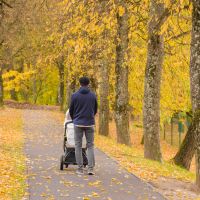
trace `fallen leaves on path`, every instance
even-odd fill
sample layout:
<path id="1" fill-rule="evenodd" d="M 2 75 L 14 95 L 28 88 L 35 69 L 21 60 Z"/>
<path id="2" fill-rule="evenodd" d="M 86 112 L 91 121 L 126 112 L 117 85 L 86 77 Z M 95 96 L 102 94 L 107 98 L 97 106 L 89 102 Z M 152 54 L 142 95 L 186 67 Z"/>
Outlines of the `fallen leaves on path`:
<path id="1" fill-rule="evenodd" d="M 124 145 L 119 144 L 112 139 L 104 136 L 96 135 L 96 140 L 95 140 L 97 147 L 115 159 L 125 168 L 130 172 L 136 175 L 142 179 L 151 183 L 156 183 L 159 177 L 165 177 L 172 178 L 175 180 L 180 180 L 183 184 L 185 180 L 191 183 L 194 179 L 194 174 L 181 168 L 177 166 L 172 163 L 165 161 L 161 163 L 154 161 L 148 160 L 143 157 L 143 151 L 142 147 L 138 148 L 134 146 L 132 147 L 128 147 Z M 178 190 L 176 190 L 177 186 L 174 186 L 174 188 L 167 191 L 170 188 L 164 188 L 161 192 L 169 197 L 169 194 L 172 194 L 174 200 L 174 195 L 177 196 L 177 200 L 179 199 L 183 199 L 194 200 L 193 196 L 188 192 L 192 192 L 192 190 L 188 190 L 183 187 L 181 195 Z M 114 176 L 110 183 L 121 184 Z M 161 191 L 161 183 L 159 185 L 155 184 Z M 194 194 L 192 195 L 196 196 L 199 194 Z M 184 185 L 187 185 L 186 181 Z M 162 191 L 166 190 L 165 192 Z M 130 177 L 125 177 L 128 178 Z"/>
<path id="2" fill-rule="evenodd" d="M 165 162 L 161 163 L 145 159 L 144 158 L 144 147 L 140 144 L 142 137 L 142 128 L 134 127 L 130 128 L 131 134 L 131 140 L 133 145 L 132 147 L 128 147 L 124 145 L 118 144 L 116 141 L 116 130 L 115 125 L 112 121 L 110 124 L 110 133 L 108 137 L 101 136 L 97 134 L 95 136 L 95 142 L 96 146 L 108 155 L 118 161 L 121 166 L 142 179 L 150 183 L 156 183 L 159 177 L 169 177 L 183 182 L 186 181 L 192 182 L 195 178 L 195 174 L 187 171 L 175 165 L 168 161 L 173 157 L 178 148 L 172 147 L 165 142 L 161 140 L 164 161 Z M 183 195 L 175 200 L 182 199 L 188 199 L 193 200 L 195 198 L 191 198 L 191 195 Z M 63 114 L 55 113 L 54 117 L 63 122 Z M 116 184 L 121 184 L 121 182 L 114 177 L 111 181 L 111 185 L 113 186 Z M 91 182 L 89 185 L 92 187 L 96 187 L 98 184 Z M 91 196 L 86 196 L 85 200 L 91 199 Z M 127 190 L 126 193 L 131 194 L 131 191 Z M 176 193 L 176 188 L 173 188 L 175 195 Z M 127 174 L 125 178 L 130 178 Z M 189 192 L 186 188 L 184 192 Z M 173 193 L 170 189 L 168 193 Z M 97 121 L 97 127 L 98 125 L 98 119 Z M 118 173 L 121 173 L 120 169 Z M 108 200 L 113 200 L 109 198 L 108 198 Z M 178 196 L 180 194 L 177 192 Z M 168 190 L 167 188 L 164 189 Z"/>
<path id="3" fill-rule="evenodd" d="M 90 182 L 88 184 L 89 186 L 100 187 L 101 185 L 101 181 L 97 180 L 98 181 Z"/>

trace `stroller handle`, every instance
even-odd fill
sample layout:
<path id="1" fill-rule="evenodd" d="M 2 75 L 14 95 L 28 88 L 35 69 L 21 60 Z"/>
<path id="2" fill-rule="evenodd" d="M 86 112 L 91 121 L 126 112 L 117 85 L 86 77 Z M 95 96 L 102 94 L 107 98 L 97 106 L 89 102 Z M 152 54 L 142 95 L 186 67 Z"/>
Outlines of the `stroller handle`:
<path id="1" fill-rule="evenodd" d="M 73 121 L 69 121 L 65 123 L 65 130 L 67 127 L 67 125 L 73 123 Z"/>

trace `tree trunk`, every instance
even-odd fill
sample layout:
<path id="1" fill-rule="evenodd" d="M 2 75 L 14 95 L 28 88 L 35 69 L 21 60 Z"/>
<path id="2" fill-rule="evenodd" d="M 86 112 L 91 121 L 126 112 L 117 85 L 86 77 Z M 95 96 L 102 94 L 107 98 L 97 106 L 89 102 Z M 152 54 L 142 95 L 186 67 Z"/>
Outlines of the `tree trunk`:
<path id="1" fill-rule="evenodd" d="M 109 71 L 107 61 L 106 63 L 102 63 L 104 64 L 100 66 L 100 76 L 99 93 L 100 100 L 99 113 L 99 134 L 101 135 L 108 136 L 109 134 L 109 102 L 108 98 L 109 94 Z"/>
<path id="2" fill-rule="evenodd" d="M 4 3 L 0 2 L 0 29 L 1 31 L 2 22 L 4 17 L 3 4 Z M 0 37 L 0 39 L 1 39 L 1 38 Z"/>
<path id="3" fill-rule="evenodd" d="M 1 1 L 0 6 L 0 49 L 2 46 L 3 40 L 2 35 L 3 31 L 1 30 L 3 29 L 2 26 L 3 19 L 4 15 L 3 7 L 3 3 Z M 0 66 L 0 107 L 2 107 L 4 103 L 3 101 L 4 97 L 3 92 L 3 80 L 2 76 L 3 72 L 3 68 L 4 67 Z M 2 64 L 1 62 L 0 64 Z"/>
<path id="4" fill-rule="evenodd" d="M 196 112 L 194 115 L 192 123 L 189 128 L 187 133 L 181 145 L 180 149 L 176 155 L 174 159 L 175 163 L 176 164 L 181 166 L 189 170 L 190 168 L 191 163 L 193 156 L 194 156 L 197 145 L 196 140 L 197 142 L 198 136 L 198 130 L 200 134 L 200 112 Z"/>
<path id="5" fill-rule="evenodd" d="M 37 77 L 34 73 L 33 80 L 33 103 L 36 104 L 37 102 Z"/>
<path id="6" fill-rule="evenodd" d="M 66 90 L 66 108 L 68 109 L 70 105 L 71 101 L 71 97 L 74 92 L 75 92 L 76 88 L 76 81 L 75 80 L 71 81 L 67 78 L 66 87 L 67 85 Z"/>
<path id="7" fill-rule="evenodd" d="M 192 31 L 191 52 L 191 62 L 190 66 L 191 86 L 191 91 L 192 103 L 193 111 L 196 115 L 198 120 L 197 120 L 196 124 L 197 126 L 194 132 L 197 136 L 197 140 L 196 159 L 196 183 L 199 189 L 200 187 L 200 1 L 198 0 L 193 0 L 193 4 L 192 25 Z"/>
<path id="8" fill-rule="evenodd" d="M 187 169 L 191 168 L 190 167 L 191 162 L 197 148 L 196 159 L 196 172 L 197 177 L 196 181 L 198 186 L 200 187 L 200 132 L 200 79 L 200 42 L 199 44 L 200 38 L 200 1 L 194 0 L 193 3 L 192 25 L 191 42 L 191 47 L 190 70 L 190 77 L 191 93 L 191 97 L 193 112 L 193 120 L 191 126 L 190 126 L 179 151 L 176 155 L 174 159 L 175 164 L 185 167 Z"/>
<path id="9" fill-rule="evenodd" d="M 97 93 L 97 90 L 98 84 L 95 77 L 90 77 L 90 87 L 91 91 L 94 91 L 92 92 Z"/>
<path id="10" fill-rule="evenodd" d="M 116 73 L 116 110 L 115 116 L 117 132 L 117 138 L 118 142 L 124 144 L 129 145 L 131 144 L 130 140 L 129 125 L 129 105 L 128 84 L 128 68 L 127 63 L 128 35 L 128 11 L 126 5 L 124 1 L 119 1 L 118 4 L 122 7 L 124 11 L 122 13 L 120 12 L 117 13 L 117 24 L 118 26 L 117 31 L 117 35 L 116 58 L 116 69 L 115 67 Z"/>
<path id="11" fill-rule="evenodd" d="M 62 58 L 57 64 L 59 71 L 59 87 L 58 98 L 58 102 L 60 106 L 60 110 L 62 111 L 63 110 L 64 102 L 64 65 L 63 61 L 64 63 L 64 58 Z"/>
<path id="12" fill-rule="evenodd" d="M 198 145 L 196 152 L 195 158 L 196 166 L 196 184 L 198 187 L 199 189 L 200 187 L 200 148 Z"/>
<path id="13" fill-rule="evenodd" d="M 18 99 L 17 94 L 15 90 L 16 89 L 12 89 L 11 91 L 10 89 L 10 95 L 11 99 L 17 101 Z"/>
<path id="14" fill-rule="evenodd" d="M 32 80 L 32 89 L 33 103 L 36 104 L 37 102 L 37 97 L 38 99 L 37 93 L 38 95 L 37 88 L 37 74 L 34 73 Z M 33 70 L 37 71 L 36 66 L 36 60 L 33 60 L 32 64 L 31 62 L 33 69 Z"/>
<path id="15" fill-rule="evenodd" d="M 143 145 L 144 145 L 144 136 L 143 134 L 142 139 L 140 144 Z"/>
<path id="16" fill-rule="evenodd" d="M 145 77 L 144 100 L 143 111 L 143 116 L 144 138 L 144 157 L 150 159 L 160 161 L 162 160 L 160 145 L 160 96 L 161 74 L 163 62 L 164 52 L 163 36 L 159 34 L 160 29 L 158 29 L 155 27 L 157 20 L 162 14 L 164 9 L 164 5 L 153 0 L 151 0 L 150 7 L 150 21 L 148 25 L 148 51 L 146 68 Z"/>
<path id="17" fill-rule="evenodd" d="M 3 100 L 4 95 L 3 94 L 3 78 L 2 77 L 3 71 L 0 67 L 0 107 L 2 107 L 4 103 Z"/>
<path id="18" fill-rule="evenodd" d="M 165 141 L 166 139 L 166 122 L 164 122 L 163 127 L 164 130 L 163 131 L 164 137 L 163 135 Z"/>
<path id="19" fill-rule="evenodd" d="M 174 123 L 173 118 L 172 116 L 171 121 L 171 145 L 173 145 L 173 141 L 174 129 L 174 125 L 173 121 Z"/>
<path id="20" fill-rule="evenodd" d="M 100 0 L 99 3 L 98 16 L 99 14 L 99 23 L 104 25 L 104 32 L 103 30 L 102 36 L 103 42 L 101 42 L 101 46 L 100 59 L 99 57 L 100 63 L 99 70 L 100 74 L 99 89 L 99 96 L 100 100 L 99 111 L 99 128 L 98 133 L 101 135 L 108 136 L 109 134 L 109 98 L 108 100 L 109 94 L 109 65 L 108 60 L 107 49 L 108 35 L 109 31 L 107 30 L 105 22 L 103 21 L 104 17 L 109 14 L 108 13 L 109 8 L 107 5 L 107 1 L 105 0 Z"/>

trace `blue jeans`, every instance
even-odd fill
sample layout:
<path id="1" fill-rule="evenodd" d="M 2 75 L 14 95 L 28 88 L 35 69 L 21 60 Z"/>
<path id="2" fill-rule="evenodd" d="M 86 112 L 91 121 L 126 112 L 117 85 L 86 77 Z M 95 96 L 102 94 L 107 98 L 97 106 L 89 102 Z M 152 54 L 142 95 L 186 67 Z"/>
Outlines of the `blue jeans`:
<path id="1" fill-rule="evenodd" d="M 83 169 L 83 164 L 82 147 L 82 142 L 83 134 L 85 134 L 87 143 L 87 151 L 88 165 L 88 169 L 93 169 L 95 165 L 94 148 L 94 127 L 82 127 L 74 126 L 75 134 L 75 149 L 76 161 L 79 169 Z"/>

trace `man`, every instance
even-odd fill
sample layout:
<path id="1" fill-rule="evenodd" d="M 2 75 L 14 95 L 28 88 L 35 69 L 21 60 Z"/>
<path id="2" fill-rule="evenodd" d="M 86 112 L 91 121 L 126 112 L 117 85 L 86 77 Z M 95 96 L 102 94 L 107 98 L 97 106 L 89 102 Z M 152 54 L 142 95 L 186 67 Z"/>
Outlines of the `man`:
<path id="1" fill-rule="evenodd" d="M 82 142 L 83 134 L 85 134 L 87 143 L 88 170 L 88 174 L 90 175 L 94 175 L 95 158 L 94 157 L 94 131 L 95 121 L 94 117 L 97 112 L 97 100 L 95 94 L 90 91 L 89 87 L 88 87 L 90 82 L 89 78 L 85 77 L 81 77 L 79 81 L 81 86 L 79 90 L 75 93 L 72 95 L 70 107 L 69 112 L 74 124 L 75 138 L 75 151 L 76 161 L 78 165 L 77 175 L 78 174 L 83 174 L 83 167 L 82 146 Z"/>

